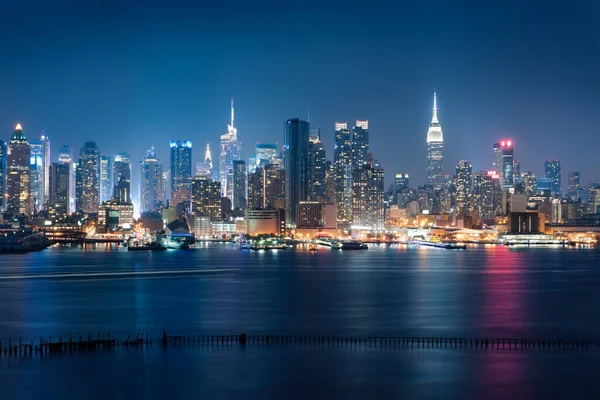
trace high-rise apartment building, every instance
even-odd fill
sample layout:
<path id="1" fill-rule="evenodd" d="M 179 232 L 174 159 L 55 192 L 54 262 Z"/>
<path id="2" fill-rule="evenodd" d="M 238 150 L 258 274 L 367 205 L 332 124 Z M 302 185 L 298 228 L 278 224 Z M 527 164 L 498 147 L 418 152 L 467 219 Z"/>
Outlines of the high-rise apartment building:
<path id="1" fill-rule="evenodd" d="M 17 214 L 22 214 L 31 215 L 33 211 L 33 205 L 30 190 L 30 180 L 31 176 L 30 161 L 30 146 L 26 137 L 20 124 L 17 124 L 8 145 L 7 158 L 7 211 Z"/>
<path id="2" fill-rule="evenodd" d="M 534 174 L 530 171 L 525 171 L 522 175 L 523 194 L 528 197 L 532 197 L 535 196 L 537 190 L 536 185 L 536 178 Z"/>
<path id="3" fill-rule="evenodd" d="M 309 199 L 312 201 L 319 201 L 324 202 L 327 198 L 327 190 L 326 186 L 327 182 L 327 165 L 326 152 L 320 136 L 320 128 L 311 130 L 309 141 Z"/>
<path id="4" fill-rule="evenodd" d="M 198 175 L 193 178 L 192 185 L 192 213 L 197 216 L 208 216 L 212 220 L 219 220 L 221 217 L 221 191 L 220 182 L 212 179 L 208 176 L 204 175 Z"/>
<path id="5" fill-rule="evenodd" d="M 49 170 L 49 194 L 47 202 L 48 208 L 53 210 L 60 215 L 63 216 L 69 213 L 69 199 L 70 189 L 69 191 L 71 173 L 70 169 L 70 165 L 58 162 L 51 164 Z"/>
<path id="6" fill-rule="evenodd" d="M 559 160 L 547 160 L 545 163 L 545 174 L 546 178 L 550 179 L 551 183 L 551 196 L 561 198 L 561 165 Z"/>
<path id="7" fill-rule="evenodd" d="M 192 141 L 170 141 L 170 179 L 171 201 L 171 205 L 175 206 L 181 203 L 189 203 L 191 198 L 192 168 Z"/>
<path id="8" fill-rule="evenodd" d="M 130 155 L 124 152 L 115 155 L 113 165 L 113 198 L 120 204 L 131 204 L 131 166 Z"/>
<path id="9" fill-rule="evenodd" d="M 285 172 L 285 198 L 286 220 L 286 226 L 290 228 L 296 228 L 297 210 L 298 202 L 308 200 L 309 188 L 309 172 L 308 168 L 309 160 L 309 154 L 308 150 L 309 140 L 309 123 L 295 118 L 287 120 L 285 124 L 285 154 L 284 158 Z"/>
<path id="10" fill-rule="evenodd" d="M 246 165 L 245 161 L 241 160 L 233 160 L 233 198 L 232 203 L 234 209 L 243 210 L 246 208 L 246 200 L 247 196 L 246 185 L 247 180 L 246 173 Z"/>
<path id="11" fill-rule="evenodd" d="M 99 182 L 100 156 L 100 150 L 94 141 L 86 141 L 80 151 L 80 156 L 77 168 L 77 209 L 87 213 L 97 213 L 100 202 L 100 186 Z"/>
<path id="12" fill-rule="evenodd" d="M 161 206 L 163 203 L 163 169 L 154 151 L 154 147 L 151 147 L 151 149 L 147 150 L 146 155 L 141 164 L 140 206 L 142 213 L 146 212 L 159 211 Z"/>
<path id="13" fill-rule="evenodd" d="M 434 190 L 442 189 L 444 183 L 443 164 L 443 132 L 437 116 L 437 106 L 436 93 L 434 90 L 434 99 L 432 119 L 427 134 L 427 161 L 428 159 L 427 173 L 428 183 L 433 186 Z"/>
<path id="14" fill-rule="evenodd" d="M 369 121 L 356 120 L 355 125 L 352 129 L 352 144 L 351 148 L 352 156 L 352 169 L 360 168 L 368 163 L 370 159 L 369 129 Z"/>
<path id="15" fill-rule="evenodd" d="M 472 183 L 473 179 L 472 172 L 472 166 L 470 162 L 466 160 L 460 160 L 456 168 L 456 213 L 459 215 L 469 215 L 472 190 Z"/>
<path id="16" fill-rule="evenodd" d="M 473 201 L 474 207 L 482 220 L 493 220 L 496 214 L 494 207 L 494 193 L 493 176 L 495 175 L 497 180 L 499 176 L 492 171 L 492 175 L 486 171 L 479 171 L 474 175 L 473 184 Z"/>
<path id="17" fill-rule="evenodd" d="M 267 167 L 261 168 L 257 168 L 254 173 L 248 173 L 248 208 L 253 209 L 261 209 L 278 208 L 278 203 L 282 203 L 285 195 L 284 191 L 285 181 L 285 170 L 275 165 L 268 165 Z"/>
<path id="18" fill-rule="evenodd" d="M 334 151 L 333 178 L 334 186 L 334 193 L 338 216 L 338 227 L 343 228 L 347 228 L 350 224 L 352 220 L 352 138 L 346 122 L 341 123 L 337 122 L 335 124 Z"/>
<path id="19" fill-rule="evenodd" d="M 72 150 L 69 146 L 65 145 L 59 149 L 58 162 L 61 164 L 67 165 L 69 170 L 69 195 L 67 215 L 76 211 L 76 175 L 75 164 L 73 161 L 73 154 Z"/>
<path id="20" fill-rule="evenodd" d="M 237 137 L 237 130 L 234 126 L 234 111 L 233 98 L 231 101 L 231 120 L 229 125 L 227 126 L 228 132 L 222 135 L 220 139 L 220 146 L 219 174 L 221 185 L 221 189 L 223 192 L 223 196 L 232 199 L 234 193 L 230 193 L 233 187 L 233 183 L 229 180 L 233 178 L 232 168 L 233 170 L 233 160 L 241 160 L 241 147 Z"/>
<path id="21" fill-rule="evenodd" d="M 384 171 L 380 166 L 378 162 L 372 161 L 353 171 L 352 182 L 352 226 L 361 227 L 378 230 L 383 229 L 385 216 L 384 205 Z"/>

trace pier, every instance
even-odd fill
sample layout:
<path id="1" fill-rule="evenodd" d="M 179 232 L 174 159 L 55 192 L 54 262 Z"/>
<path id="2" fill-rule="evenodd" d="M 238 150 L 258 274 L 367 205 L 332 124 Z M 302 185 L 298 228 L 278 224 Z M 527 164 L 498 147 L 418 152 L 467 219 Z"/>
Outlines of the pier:
<path id="1" fill-rule="evenodd" d="M 0 357 L 10 357 L 78 353 L 100 351 L 113 351 L 119 349 L 160 347 L 164 349 L 175 347 L 199 346 L 204 347 L 228 347 L 261 348 L 267 346 L 297 346 L 305 348 L 312 347 L 320 348 L 329 347 L 337 347 L 363 349 L 385 349 L 391 351 L 430 349 L 469 349 L 485 351 L 560 351 L 564 352 L 581 351 L 600 351 L 600 340 L 568 339 L 495 338 L 437 337 L 409 336 L 353 336 L 331 335 L 301 335 L 247 334 L 195 335 L 168 335 L 164 330 L 161 336 L 151 340 L 147 332 L 130 335 L 124 340 L 98 333 L 96 335 L 59 337 L 41 337 L 25 341 L 21 338 L 0 341 Z"/>

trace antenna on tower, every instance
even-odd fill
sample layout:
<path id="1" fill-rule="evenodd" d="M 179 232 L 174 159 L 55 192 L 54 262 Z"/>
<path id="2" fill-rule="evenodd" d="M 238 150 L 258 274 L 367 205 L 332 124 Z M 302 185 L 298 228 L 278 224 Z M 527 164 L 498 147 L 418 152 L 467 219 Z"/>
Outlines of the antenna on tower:
<path id="1" fill-rule="evenodd" d="M 234 127 L 234 100 L 232 96 L 231 101 L 231 126 Z"/>

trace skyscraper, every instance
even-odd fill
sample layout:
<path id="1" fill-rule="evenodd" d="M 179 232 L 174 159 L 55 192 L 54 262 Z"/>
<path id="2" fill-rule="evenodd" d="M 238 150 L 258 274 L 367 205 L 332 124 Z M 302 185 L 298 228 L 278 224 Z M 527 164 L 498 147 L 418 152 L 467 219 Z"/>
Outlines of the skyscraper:
<path id="1" fill-rule="evenodd" d="M 191 197 L 192 167 L 192 141 L 171 141 L 170 144 L 171 169 L 170 167 L 171 193 L 171 205 L 175 206 L 178 204 L 190 201 Z"/>
<path id="2" fill-rule="evenodd" d="M 256 144 L 255 153 L 256 167 L 264 167 L 268 165 L 275 165 L 279 168 L 283 167 L 281 164 L 281 159 L 279 155 L 279 150 L 276 144 Z"/>
<path id="3" fill-rule="evenodd" d="M 72 150 L 69 146 L 63 145 L 59 150 L 58 158 L 58 162 L 61 164 L 67 165 L 69 170 L 69 196 L 67 213 L 69 214 L 75 212 L 76 186 L 76 181 L 75 164 L 73 161 L 73 154 Z"/>
<path id="4" fill-rule="evenodd" d="M 245 161 L 241 160 L 233 160 L 233 199 L 232 201 L 234 209 L 244 210 L 246 207 L 246 165 Z"/>
<path id="5" fill-rule="evenodd" d="M 212 172 L 213 168 L 211 151 L 208 143 L 207 143 L 204 157 L 204 161 L 197 163 L 196 164 L 196 175 L 205 175 L 213 177 L 212 176 Z"/>
<path id="6" fill-rule="evenodd" d="M 6 161 L 7 157 L 7 147 L 4 141 L 0 140 L 0 211 L 4 211 L 6 208 L 5 199 L 6 201 L 6 185 L 7 165 Z"/>
<path id="7" fill-rule="evenodd" d="M 212 220 L 219 220 L 221 217 L 221 193 L 220 182 L 216 181 L 205 175 L 196 175 L 192 182 L 192 214 L 199 216 L 208 216 Z"/>
<path id="8" fill-rule="evenodd" d="M 271 164 L 263 168 L 257 168 L 254 173 L 249 173 L 248 178 L 248 208 L 253 209 L 257 209 L 278 208 L 277 204 L 284 198 L 285 170 Z"/>
<path id="9" fill-rule="evenodd" d="M 308 148 L 309 140 L 309 123 L 295 118 L 287 120 L 285 124 L 285 198 L 286 220 L 286 226 L 293 228 L 296 226 L 297 208 L 299 202 L 308 200 L 309 186 L 308 166 L 309 160 Z"/>
<path id="10" fill-rule="evenodd" d="M 494 153 L 494 169 L 498 171 L 500 176 L 502 188 L 506 190 L 514 187 L 514 153 L 513 149 L 514 143 L 511 139 L 504 139 L 493 145 Z"/>
<path id="11" fill-rule="evenodd" d="M 355 126 L 352 129 L 352 165 L 353 169 L 360 168 L 368 163 L 370 158 L 369 131 L 369 124 L 368 120 L 362 121 L 356 120 Z"/>
<path id="12" fill-rule="evenodd" d="M 47 204 L 49 209 L 53 209 L 55 210 L 60 209 L 60 215 L 66 215 L 69 211 L 69 201 L 70 169 L 70 165 L 58 162 L 51 164 L 49 170 L 49 194 Z"/>
<path id="13" fill-rule="evenodd" d="M 234 108 L 233 99 L 231 99 L 231 122 L 227 127 L 229 131 L 225 134 L 221 135 L 221 142 L 219 166 L 219 175 L 221 184 L 221 188 L 224 197 L 232 198 L 233 194 L 228 192 L 232 187 L 232 183 L 227 181 L 231 177 L 232 179 L 233 160 L 241 160 L 241 147 L 237 138 L 237 130 L 234 126 Z"/>
<path id="14" fill-rule="evenodd" d="M 436 93 L 434 90 L 434 99 L 432 120 L 427 133 L 427 157 L 428 161 L 427 172 L 428 182 L 436 190 L 441 189 L 443 185 L 443 134 L 441 126 L 438 120 L 437 109 Z"/>
<path id="15" fill-rule="evenodd" d="M 309 142 L 309 196 L 310 200 L 324 202 L 327 197 L 326 193 L 327 173 L 327 165 L 326 152 L 320 136 L 320 128 L 315 129 L 311 130 Z"/>
<path id="16" fill-rule="evenodd" d="M 522 179 L 523 189 L 523 194 L 529 197 L 535 196 L 536 192 L 536 178 L 534 174 L 530 171 L 526 171 L 524 172 L 523 173 Z"/>
<path id="17" fill-rule="evenodd" d="M 351 134 L 346 122 L 340 123 L 336 121 L 335 125 L 333 179 L 334 183 L 334 193 L 338 216 L 338 227 L 347 228 L 352 220 L 352 141 Z"/>
<path id="18" fill-rule="evenodd" d="M 472 190 L 472 167 L 470 162 L 466 160 L 460 160 L 456 168 L 456 213 L 459 215 L 469 215 Z"/>
<path id="19" fill-rule="evenodd" d="M 494 174 L 491 174 L 486 171 L 479 171 L 474 175 L 473 184 L 473 201 L 474 207 L 477 211 L 481 219 L 488 221 L 494 219 L 495 215 L 494 207 L 493 178 Z"/>
<path id="20" fill-rule="evenodd" d="M 100 203 L 100 187 L 99 183 L 100 151 L 95 142 L 91 141 L 87 141 L 81 149 L 79 161 L 77 169 L 77 209 L 87 213 L 94 213 L 98 212 L 98 207 Z"/>
<path id="21" fill-rule="evenodd" d="M 100 176 L 99 180 L 100 190 L 100 203 L 112 200 L 111 199 L 114 188 L 112 183 L 113 179 L 112 166 L 111 157 L 107 155 L 100 155 L 100 170 L 99 174 Z"/>
<path id="22" fill-rule="evenodd" d="M 559 160 L 547 160 L 545 163 L 545 177 L 551 180 L 551 196 L 561 198 L 561 165 Z"/>
<path id="23" fill-rule="evenodd" d="M 572 172 L 568 174 L 568 197 L 573 201 L 577 201 L 579 197 L 580 183 L 580 173 L 578 172 Z"/>
<path id="24" fill-rule="evenodd" d="M 20 124 L 17 124 L 8 146 L 7 159 L 7 211 L 17 214 L 22 214 L 31 215 L 33 208 L 30 192 L 30 179 L 31 175 L 30 162 L 30 146 Z"/>
<path id="25" fill-rule="evenodd" d="M 39 139 L 34 139 L 30 140 L 30 161 L 31 175 L 30 186 L 34 213 L 44 208 L 44 206 L 48 192 L 48 179 L 50 159 L 50 142 L 48 137 L 42 133 Z"/>
<path id="26" fill-rule="evenodd" d="M 147 150 L 146 155 L 141 164 L 141 178 L 140 197 L 141 212 L 156 212 L 160 210 L 160 207 L 163 201 L 163 169 L 155 153 L 153 145 L 150 150 Z"/>
<path id="27" fill-rule="evenodd" d="M 353 170 L 352 185 L 352 225 L 355 226 L 378 230 L 383 229 L 384 223 L 384 171 L 375 160 L 366 164 L 359 168 Z"/>
<path id="28" fill-rule="evenodd" d="M 113 198 L 120 204 L 131 204 L 131 166 L 130 155 L 125 152 L 115 155 L 113 166 Z"/>

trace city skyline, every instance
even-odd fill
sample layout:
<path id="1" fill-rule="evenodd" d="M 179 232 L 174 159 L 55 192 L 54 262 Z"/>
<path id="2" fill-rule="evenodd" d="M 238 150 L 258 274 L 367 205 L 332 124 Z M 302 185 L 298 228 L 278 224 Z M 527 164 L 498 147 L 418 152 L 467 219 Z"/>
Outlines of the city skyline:
<path id="1" fill-rule="evenodd" d="M 588 128 L 597 124 L 598 101 L 594 95 L 599 79 L 590 67 L 597 55 L 587 50 L 598 45 L 591 14 L 578 9 L 565 16 L 550 5 L 542 11 L 532 5 L 518 3 L 518 14 L 505 4 L 501 7 L 490 4 L 473 6 L 469 15 L 460 15 L 452 5 L 436 2 L 400 8 L 392 4 L 383 15 L 376 6 L 322 5 L 310 1 L 299 4 L 270 5 L 261 24 L 236 23 L 260 17 L 254 7 L 235 1 L 225 9 L 220 6 L 205 15 L 194 5 L 177 11 L 177 22 L 160 35 L 151 33 L 167 15 L 150 5 L 144 8 L 125 4 L 118 8 L 77 5 L 68 14 L 43 5 L 24 10 L 22 5 L 9 5 L 0 30 L 7 39 L 1 44 L 4 54 L 12 54 L 11 62 L 0 64 L 0 84 L 4 89 L 0 102 L 0 124 L 5 142 L 17 121 L 22 123 L 31 139 L 45 129 L 56 148 L 65 144 L 77 150 L 90 138 L 106 153 L 112 155 L 126 150 L 136 162 L 143 159 L 146 149 L 154 144 L 159 160 L 168 160 L 167 140 L 188 139 L 194 141 L 193 159 L 201 162 L 204 145 L 211 144 L 214 165 L 218 162 L 219 136 L 228 117 L 229 97 L 236 98 L 236 129 L 244 145 L 242 159 L 247 160 L 255 142 L 283 144 L 282 121 L 295 117 L 308 120 L 309 106 L 311 126 L 320 126 L 327 154 L 332 155 L 334 121 L 370 120 L 370 146 L 387 172 L 386 187 L 391 183 L 394 172 L 409 172 L 414 182 L 425 182 L 426 145 L 422 134 L 431 116 L 431 91 L 437 88 L 440 120 L 444 128 L 444 171 L 452 171 L 459 160 L 468 159 L 476 170 L 488 167 L 489 151 L 481 151 L 502 137 L 515 140 L 515 157 L 523 162 L 522 169 L 542 176 L 545 159 L 560 159 L 564 172 L 580 171 L 582 184 L 592 181 L 598 168 L 593 151 L 600 141 Z M 342 36 L 331 27 L 330 20 L 348 20 L 360 14 L 364 21 Z M 303 56 L 291 66 L 281 63 L 291 45 Z M 22 23 L 38 26 L 37 33 L 19 29 Z M 567 137 L 587 146 L 561 146 Z M 339 68 L 340 59 L 353 59 L 347 68 Z M 292 11 L 297 17 L 292 21 L 283 17 Z M 218 29 L 228 20 L 229 30 Z M 478 29 L 477 37 L 466 33 Z M 44 31 L 44 40 L 35 39 Z"/>

